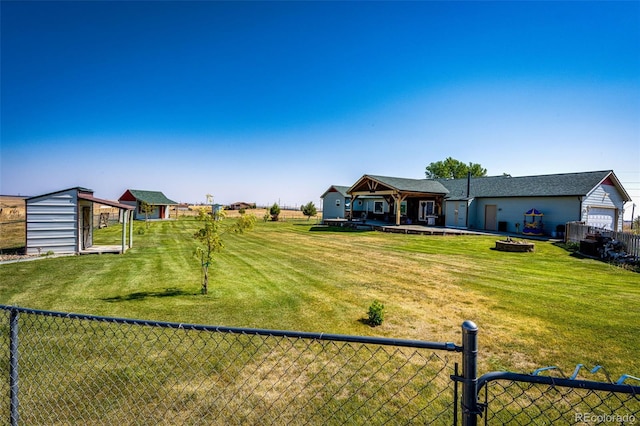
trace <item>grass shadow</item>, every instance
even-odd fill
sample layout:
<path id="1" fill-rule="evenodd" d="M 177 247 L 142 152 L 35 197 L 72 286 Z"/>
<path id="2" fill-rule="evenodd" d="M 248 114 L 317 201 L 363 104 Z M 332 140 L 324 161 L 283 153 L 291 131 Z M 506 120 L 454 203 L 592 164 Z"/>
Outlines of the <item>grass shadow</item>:
<path id="1" fill-rule="evenodd" d="M 367 229 L 356 229 L 349 227 L 341 227 L 322 225 L 318 225 L 316 226 L 312 226 L 308 231 L 315 232 L 339 232 L 346 233 L 344 232 L 353 233 L 372 232 Z"/>
<path id="2" fill-rule="evenodd" d="M 144 300 L 148 298 L 159 298 L 180 296 L 184 296 L 199 295 L 199 292 L 193 293 L 182 290 L 175 288 L 168 288 L 162 291 L 152 291 L 136 292 L 125 295 L 103 298 L 101 300 L 109 302 L 117 302 L 137 300 Z"/>

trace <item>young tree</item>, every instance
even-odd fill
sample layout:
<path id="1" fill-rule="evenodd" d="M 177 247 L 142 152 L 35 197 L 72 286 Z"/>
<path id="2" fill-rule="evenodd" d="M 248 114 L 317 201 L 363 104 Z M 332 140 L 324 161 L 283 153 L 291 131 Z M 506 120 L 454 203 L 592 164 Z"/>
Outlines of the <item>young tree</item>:
<path id="1" fill-rule="evenodd" d="M 310 201 L 310 202 L 305 205 L 301 205 L 301 210 L 306 217 L 307 215 L 307 219 L 309 220 L 311 216 L 315 216 L 317 214 L 317 210 L 313 202 Z"/>
<path id="2" fill-rule="evenodd" d="M 437 178 L 454 179 L 466 178 L 469 171 L 473 177 L 479 177 L 486 176 L 487 172 L 480 164 L 474 163 L 470 163 L 467 165 L 458 160 L 448 157 L 443 161 L 431 162 L 426 168 L 425 173 L 427 178 L 433 179 Z"/>
<path id="3" fill-rule="evenodd" d="M 194 238 L 198 240 L 202 245 L 197 247 L 195 253 L 201 263 L 203 278 L 202 286 L 201 290 L 202 294 L 208 294 L 209 269 L 215 253 L 221 251 L 224 247 L 222 236 L 229 232 L 242 233 L 253 228 L 256 220 L 255 215 L 241 215 L 234 224 L 224 228 L 222 227 L 223 221 L 221 220 L 225 215 L 224 211 L 219 212 L 215 218 L 207 209 L 201 208 L 197 220 L 202 222 L 203 226 L 194 234 Z"/>
<path id="4" fill-rule="evenodd" d="M 154 206 L 150 204 L 145 201 L 142 201 L 140 205 L 140 210 L 144 213 L 145 217 L 145 227 L 148 228 L 149 226 L 149 216 L 153 211 L 154 210 Z"/>
<path id="5" fill-rule="evenodd" d="M 276 203 L 274 203 L 271 207 L 269 211 L 271 216 L 271 220 L 274 221 L 278 221 L 281 210 L 278 204 Z"/>

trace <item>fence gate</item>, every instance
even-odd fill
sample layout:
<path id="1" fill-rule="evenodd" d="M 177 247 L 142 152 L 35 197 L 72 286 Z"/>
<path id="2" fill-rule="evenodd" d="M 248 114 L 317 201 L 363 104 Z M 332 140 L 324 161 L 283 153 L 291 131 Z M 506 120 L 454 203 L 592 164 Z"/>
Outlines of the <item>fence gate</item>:
<path id="1" fill-rule="evenodd" d="M 504 372 L 490 373 L 482 376 L 478 381 L 479 404 L 483 410 L 484 424 L 550 425 L 633 424 L 640 425 L 640 387 L 624 383 L 625 379 L 640 380 L 634 377 L 623 376 L 616 383 L 579 380 L 575 378 L 582 365 L 579 365 L 571 378 L 543 376 L 538 375 L 541 369 L 529 375 Z M 595 372 L 601 367 L 597 367 L 591 372 Z"/>

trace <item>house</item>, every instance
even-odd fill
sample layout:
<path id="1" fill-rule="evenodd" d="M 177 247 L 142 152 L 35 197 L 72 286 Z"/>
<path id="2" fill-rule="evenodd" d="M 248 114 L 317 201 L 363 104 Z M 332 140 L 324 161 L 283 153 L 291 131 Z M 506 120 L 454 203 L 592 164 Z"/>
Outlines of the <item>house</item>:
<path id="1" fill-rule="evenodd" d="M 332 219 L 343 219 L 349 217 L 351 197 L 346 191 L 350 188 L 347 186 L 332 185 L 319 197 L 323 200 L 322 217 L 323 220 Z"/>
<path id="2" fill-rule="evenodd" d="M 335 185 L 323 194 L 323 210 L 334 208 L 336 193 L 349 198 L 353 218 L 365 218 L 391 222 L 397 225 L 409 223 L 519 233 L 532 229 L 538 234 L 552 234 L 558 227 L 572 221 L 579 221 L 604 229 L 621 230 L 624 204 L 632 200 L 613 171 L 600 171 L 517 177 L 503 176 L 456 179 L 411 179 L 371 175 L 364 175 L 348 189 L 339 193 Z"/>
<path id="3" fill-rule="evenodd" d="M 255 203 L 240 202 L 236 202 L 229 205 L 229 210 L 233 210 L 250 209 L 255 208 Z"/>
<path id="4" fill-rule="evenodd" d="M 449 191 L 444 203 L 445 226 L 523 233 L 530 220 L 539 220 L 543 226 L 543 234 L 552 234 L 557 227 L 573 221 L 578 221 L 598 228 L 622 231 L 624 206 L 631 198 L 612 170 L 517 177 L 509 175 L 466 179 L 439 180 Z M 533 209 L 540 213 L 537 219 L 532 215 L 528 220 L 524 215 Z"/>
<path id="5" fill-rule="evenodd" d="M 138 220 L 155 219 L 169 219 L 170 215 L 169 207 L 179 204 L 167 198 L 162 192 L 154 191 L 127 189 L 119 199 L 121 203 L 133 206 L 135 206 L 134 219 Z M 144 203 L 150 206 L 151 210 L 145 213 L 144 208 L 143 209 Z"/>
<path id="6" fill-rule="evenodd" d="M 132 246 L 132 220 L 133 207 L 119 203 L 94 197 L 92 190 L 80 187 L 76 187 L 32 197 L 26 198 L 26 254 L 34 255 L 50 253 L 61 254 L 74 254 L 112 252 L 123 253 Z M 117 246 L 97 246 L 93 244 L 94 214 L 94 204 L 115 207 L 119 209 L 122 226 L 122 244 Z M 129 229 L 127 242 L 127 224 Z"/>

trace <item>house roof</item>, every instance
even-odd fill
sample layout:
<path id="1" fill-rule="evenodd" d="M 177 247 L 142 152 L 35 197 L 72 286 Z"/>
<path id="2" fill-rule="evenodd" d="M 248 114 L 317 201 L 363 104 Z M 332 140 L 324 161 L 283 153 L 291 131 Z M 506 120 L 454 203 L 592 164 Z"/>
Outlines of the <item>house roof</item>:
<path id="1" fill-rule="evenodd" d="M 469 194 L 467 194 L 467 179 L 437 179 L 441 183 L 450 190 L 447 199 L 464 199 L 474 197 L 511 197 L 534 196 L 586 196 L 595 188 L 602 183 L 608 183 L 616 186 L 625 202 L 631 200 L 630 196 L 624 189 L 613 172 L 614 171 L 599 171 L 544 175 L 516 177 L 507 176 L 481 177 L 471 178 L 469 185 Z"/>
<path id="2" fill-rule="evenodd" d="M 341 194 L 342 196 L 346 197 L 350 196 L 346 193 L 350 187 L 348 186 L 332 185 L 322 194 L 320 198 L 324 198 L 328 193 L 333 192 L 337 192 Z"/>
<path id="3" fill-rule="evenodd" d="M 159 191 L 154 191 L 140 190 L 128 189 L 120 198 L 122 201 L 128 193 L 136 200 L 141 202 L 145 202 L 151 205 L 177 205 L 178 203 L 174 201 L 167 198 L 163 193 Z"/>
<path id="4" fill-rule="evenodd" d="M 361 185 L 367 181 L 371 182 L 372 181 L 377 182 L 389 188 L 400 191 L 409 192 L 443 194 L 449 193 L 449 190 L 439 181 L 431 179 L 413 179 L 374 175 L 364 175 L 352 186 L 348 190 L 348 192 L 356 192 Z"/>

